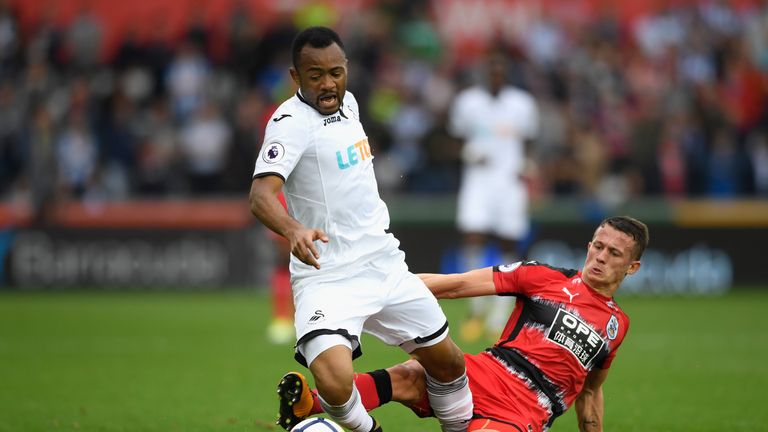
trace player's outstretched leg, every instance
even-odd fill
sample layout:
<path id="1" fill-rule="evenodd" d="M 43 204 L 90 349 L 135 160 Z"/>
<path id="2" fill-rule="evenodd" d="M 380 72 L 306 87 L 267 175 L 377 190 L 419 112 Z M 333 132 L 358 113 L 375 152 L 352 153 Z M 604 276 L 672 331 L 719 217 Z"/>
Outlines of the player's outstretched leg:
<path id="1" fill-rule="evenodd" d="M 314 397 L 308 386 L 306 378 L 300 372 L 289 372 L 283 376 L 277 386 L 277 391 L 279 399 L 279 416 L 276 423 L 286 430 L 289 430 L 295 425 L 310 415 L 314 401 Z"/>

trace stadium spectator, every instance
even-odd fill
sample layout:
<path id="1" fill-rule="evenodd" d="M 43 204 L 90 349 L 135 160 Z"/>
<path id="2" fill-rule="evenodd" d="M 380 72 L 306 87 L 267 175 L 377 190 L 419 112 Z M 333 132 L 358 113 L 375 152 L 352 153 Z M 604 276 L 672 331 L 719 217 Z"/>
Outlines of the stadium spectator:
<path id="1" fill-rule="evenodd" d="M 257 155 L 267 122 L 272 119 L 268 116 L 275 109 L 274 105 L 266 103 L 266 99 L 259 90 L 251 90 L 239 96 L 234 109 L 233 119 L 232 144 L 229 148 L 226 165 L 227 169 L 224 190 L 230 192 L 241 192 L 243 187 L 243 179 L 249 177 L 253 171 L 253 164 Z"/>
<path id="2" fill-rule="evenodd" d="M 768 197 L 768 138 L 765 132 L 759 132 L 750 136 L 748 149 L 753 163 L 755 182 L 755 189 L 758 195 L 762 197 Z"/>
<path id="3" fill-rule="evenodd" d="M 190 188 L 193 194 L 210 194 L 220 192 L 221 190 L 226 169 L 225 165 L 231 144 L 231 125 L 223 119 L 217 106 L 210 102 L 203 102 L 196 110 L 180 134 L 180 150 Z"/>
<path id="4" fill-rule="evenodd" d="M 67 50 L 69 55 L 69 60 L 75 71 L 82 73 L 91 71 L 97 67 L 101 53 L 103 31 L 101 22 L 93 13 L 92 6 L 89 1 L 85 1 L 80 4 L 80 9 L 68 29 L 66 37 Z"/>
<path id="5" fill-rule="evenodd" d="M 23 127 L 20 134 L 20 154 L 22 166 L 24 167 L 16 193 L 27 193 L 33 214 L 33 222 L 37 224 L 45 224 L 52 213 L 51 208 L 56 203 L 59 193 L 58 188 L 58 169 L 55 144 L 53 140 L 56 135 L 56 129 L 52 115 L 45 105 L 40 104 L 31 108 L 32 116 Z"/>
<path id="6" fill-rule="evenodd" d="M 21 148 L 17 143 L 25 119 L 24 114 L 24 107 L 20 106 L 18 93 L 14 87 L 8 82 L 4 81 L 0 81 L 0 196 L 13 182 L 21 170 Z"/>
<path id="7" fill-rule="evenodd" d="M 397 239 L 388 232 L 389 213 L 377 190 L 370 148 L 359 117 L 359 110 L 355 97 L 346 90 L 347 62 L 342 41 L 334 31 L 325 27 L 309 27 L 295 38 L 291 49 L 293 62 L 290 74 L 299 89 L 295 95 L 277 108 L 268 124 L 261 153 L 257 159 L 250 196 L 251 210 L 266 226 L 289 240 L 292 254 L 290 268 L 296 309 L 295 320 L 297 333 L 296 356 L 298 361 L 309 368 L 317 383 L 320 403 L 334 421 L 355 432 L 374 432 L 383 430 L 366 412 L 353 381 L 352 359 L 361 355 L 360 336 L 364 330 L 390 345 L 397 345 L 421 362 L 427 374 L 429 400 L 445 431 L 464 431 L 471 414 L 472 404 L 461 353 L 448 334 L 447 321 L 437 302 L 418 278 L 409 271 Z M 283 186 L 289 212 L 285 211 L 278 198 Z"/>
<path id="8" fill-rule="evenodd" d="M 19 66 L 21 55 L 21 45 L 18 24 L 16 17 L 12 12 L 7 0 L 0 0 L 0 78 L 3 78 L 14 73 Z"/>
<path id="9" fill-rule="evenodd" d="M 501 337 L 492 347 L 477 355 L 465 354 L 475 407 L 468 431 L 539 432 L 549 429 L 555 419 L 575 403 L 579 431 L 602 431 L 604 409 L 603 386 L 616 353 L 628 331 L 629 319 L 613 298 L 626 276 L 636 273 L 641 265 L 641 257 L 648 243 L 649 235 L 646 225 L 630 216 L 608 217 L 600 223 L 587 246 L 587 255 L 581 271 L 557 268 L 534 262 L 520 262 L 447 275 L 426 274 L 420 275 L 437 298 L 457 298 L 494 295 L 516 296 L 518 300 Z M 430 410 L 424 399 L 425 386 L 423 369 L 417 363 L 410 361 L 385 369 L 355 376 L 365 407 L 370 410 L 392 400 L 408 406 L 419 416 L 430 416 Z M 294 416 L 293 422 L 323 411 L 301 373 L 292 372 L 285 375 L 278 386 L 281 412 Z"/>
<path id="10" fill-rule="evenodd" d="M 171 98 L 172 106 L 177 121 L 181 124 L 185 124 L 201 106 L 207 102 L 206 90 L 210 79 L 210 69 L 209 60 L 204 56 L 200 47 L 191 41 L 184 40 L 181 44 L 175 56 L 168 67 L 166 82 Z"/>
<path id="11" fill-rule="evenodd" d="M 484 64 L 484 78 L 481 83 L 462 90 L 456 97 L 450 114 L 449 129 L 455 136 L 463 140 L 462 155 L 463 169 L 458 198 L 457 223 L 462 239 L 460 257 L 461 271 L 486 265 L 489 241 L 497 238 L 504 262 L 519 261 L 521 243 L 529 233 L 530 225 L 528 210 L 528 187 L 526 179 L 535 164 L 531 158 L 531 146 L 538 133 L 538 109 L 535 101 L 528 91 L 507 84 L 507 53 L 499 47 L 489 52 Z M 509 297 L 495 299 L 479 297 L 472 299 L 469 319 L 462 326 L 461 334 L 466 340 L 475 341 L 487 331 L 495 335 L 500 332 L 512 305 Z"/>
<path id="12" fill-rule="evenodd" d="M 54 144 L 56 160 L 58 164 L 57 170 L 59 174 L 60 183 L 64 190 L 65 197 L 82 198 L 95 189 L 95 177 L 99 169 L 98 162 L 99 155 L 97 139 L 83 111 L 72 111 L 69 115 L 66 124 Z"/>
<path id="13" fill-rule="evenodd" d="M 138 193 L 149 196 L 162 196 L 170 194 L 180 189 L 174 171 L 179 164 L 180 156 L 179 145 L 176 131 L 172 119 L 172 114 L 167 100 L 163 98 L 158 98 L 153 101 L 148 109 L 142 112 L 139 122 L 140 126 L 137 131 L 139 138 L 138 160 L 136 186 Z"/>

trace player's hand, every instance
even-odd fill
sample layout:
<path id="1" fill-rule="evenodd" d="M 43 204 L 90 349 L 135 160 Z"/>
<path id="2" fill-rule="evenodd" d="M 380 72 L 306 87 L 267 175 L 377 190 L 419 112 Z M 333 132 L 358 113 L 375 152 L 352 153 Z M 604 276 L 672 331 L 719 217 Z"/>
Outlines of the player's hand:
<path id="1" fill-rule="evenodd" d="M 482 166 L 488 164 L 488 156 L 484 153 L 473 147 L 469 145 L 463 145 L 461 152 L 461 158 L 463 162 L 467 165 L 471 165 Z"/>
<path id="2" fill-rule="evenodd" d="M 287 234 L 291 247 L 291 253 L 301 261 L 306 264 L 314 267 L 320 269 L 318 261 L 320 255 L 314 242 L 318 240 L 327 243 L 329 240 L 326 234 L 321 229 L 311 229 L 303 228 Z"/>

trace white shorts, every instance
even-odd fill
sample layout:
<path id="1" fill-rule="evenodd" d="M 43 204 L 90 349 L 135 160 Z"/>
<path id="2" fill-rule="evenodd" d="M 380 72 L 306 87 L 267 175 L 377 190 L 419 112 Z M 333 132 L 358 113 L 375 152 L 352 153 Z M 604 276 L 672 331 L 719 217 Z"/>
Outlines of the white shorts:
<path id="1" fill-rule="evenodd" d="M 398 250 L 390 256 L 385 256 L 355 269 L 348 276 L 341 275 L 333 281 L 327 279 L 313 283 L 311 278 L 305 279 L 294 286 L 295 317 L 294 323 L 297 335 L 296 360 L 306 366 L 323 350 L 339 343 L 333 343 L 318 350 L 316 346 L 309 355 L 313 358 L 305 358 L 303 346 L 307 341 L 321 335 L 341 335 L 350 341 L 354 359 L 362 354 L 360 339 L 362 332 L 369 333 L 389 345 L 400 346 L 405 352 L 410 353 L 417 348 L 431 346 L 443 340 L 448 334 L 448 322 L 436 299 L 417 275 L 408 271 L 403 252 Z"/>
<path id="2" fill-rule="evenodd" d="M 469 176 L 463 178 L 461 187 L 458 194 L 457 225 L 460 231 L 467 232 L 494 234 L 504 239 L 513 240 L 519 240 L 526 236 L 529 230 L 528 199 L 528 192 L 525 184 L 521 181 L 495 182 L 483 176 Z"/>

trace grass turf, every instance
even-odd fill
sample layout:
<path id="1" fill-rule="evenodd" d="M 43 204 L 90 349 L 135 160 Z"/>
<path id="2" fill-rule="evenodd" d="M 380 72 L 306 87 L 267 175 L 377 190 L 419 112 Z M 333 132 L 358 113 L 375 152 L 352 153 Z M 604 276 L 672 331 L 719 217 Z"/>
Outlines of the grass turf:
<path id="1" fill-rule="evenodd" d="M 276 407 L 275 383 L 286 370 L 306 371 L 292 360 L 292 347 L 266 344 L 263 332 L 269 320 L 268 301 L 262 294 L 241 292 L 219 293 L 0 293 L 0 431 L 258 431 L 281 430 L 274 426 Z M 635 431 L 768 431 L 768 414 L 764 408 L 764 390 L 768 385 L 768 334 L 764 312 L 768 303 L 768 289 L 733 293 L 723 297 L 619 298 L 620 303 L 632 318 L 632 326 L 605 386 L 606 430 Z M 396 403 L 378 410 L 376 415 L 388 432 L 439 431 L 435 419 L 419 419 Z M 387 347 L 369 337 L 363 337 L 364 356 L 355 362 L 358 370 L 378 369 L 407 358 L 398 348 Z M 457 324 L 466 309 L 465 301 L 442 302 L 451 322 Z M 572 409 L 551 428 L 555 432 L 577 430 Z M 479 352 L 489 342 L 459 343 L 468 352 Z"/>

